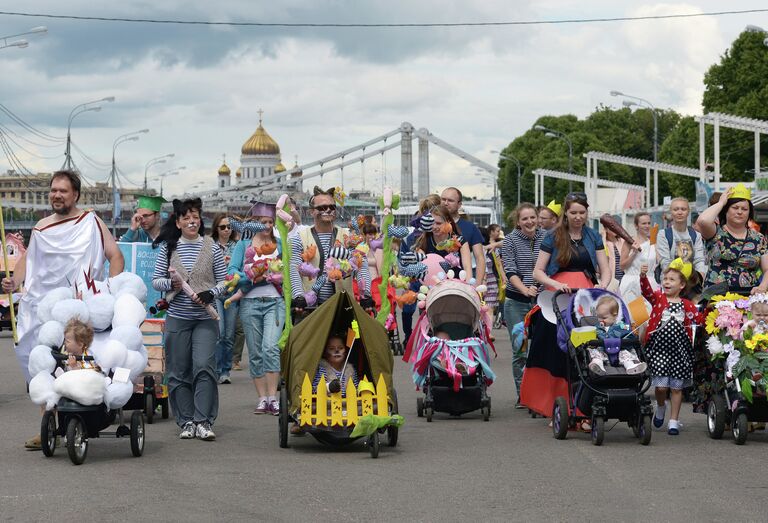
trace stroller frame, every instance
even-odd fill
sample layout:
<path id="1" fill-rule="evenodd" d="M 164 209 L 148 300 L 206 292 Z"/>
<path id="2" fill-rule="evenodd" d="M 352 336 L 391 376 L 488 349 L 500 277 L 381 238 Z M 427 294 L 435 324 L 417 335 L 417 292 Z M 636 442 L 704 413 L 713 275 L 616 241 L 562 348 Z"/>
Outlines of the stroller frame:
<path id="1" fill-rule="evenodd" d="M 741 390 L 741 385 L 737 378 L 727 382 L 722 392 L 713 394 L 707 406 L 707 430 L 711 439 L 721 439 L 724 432 L 726 424 L 730 424 L 734 443 L 741 446 L 746 442 L 749 430 L 748 422 L 768 422 L 768 397 L 754 395 L 751 403 L 747 401 Z"/>
<path id="2" fill-rule="evenodd" d="M 653 410 L 650 399 L 645 394 L 650 387 L 649 370 L 640 375 L 632 376 L 617 372 L 611 366 L 607 375 L 596 379 L 607 383 L 618 382 L 622 387 L 613 389 L 594 387 L 588 366 L 590 360 L 588 348 L 605 348 L 605 340 L 593 340 L 575 347 L 568 336 L 566 341 L 569 362 L 566 366 L 566 378 L 568 390 L 568 399 L 558 396 L 555 400 L 552 413 L 552 426 L 555 439 L 566 439 L 568 429 L 574 429 L 579 421 L 591 420 L 591 440 L 594 445 L 602 445 L 605 432 L 605 422 L 611 418 L 627 422 L 641 445 L 649 445 L 652 436 L 651 421 Z M 553 307 L 557 321 L 558 328 L 570 332 L 556 299 L 564 292 L 556 291 L 552 298 Z M 647 360 L 644 349 L 638 340 L 621 340 L 621 349 L 635 349 L 643 362 Z M 577 396 L 587 394 L 587 400 L 578 401 Z M 581 403 L 583 415 L 576 413 Z M 574 390 L 577 384 L 581 385 L 581 391 Z M 641 382 L 637 380 L 636 376 L 644 378 Z M 576 378 L 572 375 L 575 366 Z M 635 381 L 634 387 L 629 386 Z"/>
<path id="3" fill-rule="evenodd" d="M 462 387 L 458 392 L 454 392 L 450 384 L 446 385 L 442 383 L 448 377 L 438 376 L 436 370 L 430 366 L 423 389 L 424 397 L 417 398 L 417 417 L 426 417 L 426 422 L 432 422 L 434 412 L 440 412 L 447 413 L 453 416 L 459 416 L 465 413 L 472 412 L 479 409 L 483 417 L 483 421 L 490 421 L 491 405 L 491 399 L 487 392 L 487 386 L 482 367 L 478 366 L 475 375 L 462 377 Z"/>

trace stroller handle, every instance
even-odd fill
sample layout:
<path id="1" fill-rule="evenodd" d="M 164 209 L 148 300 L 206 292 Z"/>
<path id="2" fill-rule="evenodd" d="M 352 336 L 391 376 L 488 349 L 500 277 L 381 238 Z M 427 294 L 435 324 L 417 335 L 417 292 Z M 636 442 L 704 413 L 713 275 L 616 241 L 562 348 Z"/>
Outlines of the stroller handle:
<path id="1" fill-rule="evenodd" d="M 52 351 L 52 355 L 56 361 L 60 362 L 64 362 L 68 360 L 69 356 L 60 352 L 56 352 Z M 94 361 L 93 356 L 78 356 L 77 359 L 81 361 Z"/>
<path id="2" fill-rule="evenodd" d="M 636 349 L 641 346 L 640 341 L 636 339 L 621 339 L 619 345 L 621 349 Z M 594 339 L 596 340 L 591 340 L 583 344 L 582 347 L 589 348 L 605 348 L 605 340 L 599 339 Z"/>

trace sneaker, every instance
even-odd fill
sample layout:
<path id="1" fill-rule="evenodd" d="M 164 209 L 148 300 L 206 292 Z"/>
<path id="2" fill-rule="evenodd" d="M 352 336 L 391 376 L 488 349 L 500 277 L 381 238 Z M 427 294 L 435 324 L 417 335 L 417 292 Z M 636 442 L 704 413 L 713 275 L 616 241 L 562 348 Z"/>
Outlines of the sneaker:
<path id="1" fill-rule="evenodd" d="M 667 431 L 669 435 L 679 435 L 680 429 L 682 428 L 682 424 L 681 424 L 676 420 L 674 420 L 670 419 L 668 425 L 668 431 Z"/>
<path id="2" fill-rule="evenodd" d="M 262 398 L 259 402 L 257 406 L 254 411 L 254 414 L 264 414 L 270 412 L 269 409 L 269 404 L 267 399 L 266 398 Z"/>
<path id="3" fill-rule="evenodd" d="M 665 413 L 666 405 L 662 406 L 657 406 L 655 414 L 653 420 L 653 424 L 655 428 L 659 429 L 663 426 L 664 422 Z"/>
<path id="4" fill-rule="evenodd" d="M 179 436 L 180 439 L 195 439 L 196 428 L 194 422 L 191 421 L 184 424 L 180 433 Z"/>
<path id="5" fill-rule="evenodd" d="M 37 451 L 42 449 L 42 444 L 41 437 L 39 434 L 26 441 L 24 445 L 27 450 Z"/>
<path id="6" fill-rule="evenodd" d="M 218 382 L 220 384 L 231 384 L 231 380 L 229 375 L 228 374 L 224 374 L 220 376 Z"/>
<path id="7" fill-rule="evenodd" d="M 197 438 L 206 441 L 213 441 L 216 437 L 214 432 L 208 422 L 202 422 L 197 424 L 196 433 Z"/>
<path id="8" fill-rule="evenodd" d="M 624 364 L 627 374 L 633 375 L 636 374 L 642 374 L 647 368 L 647 364 L 638 360 L 632 360 Z"/>
<path id="9" fill-rule="evenodd" d="M 279 403 L 275 400 L 271 400 L 268 404 L 267 408 L 267 412 L 268 412 L 276 416 L 278 416 L 280 412 L 280 410 Z"/>
<path id="10" fill-rule="evenodd" d="M 597 375 L 605 375 L 606 373 L 603 362 L 602 358 L 593 358 L 589 364 L 588 368 L 592 372 Z"/>
<path id="11" fill-rule="evenodd" d="M 514 407 L 515 409 L 520 410 L 525 410 L 527 407 L 521 404 L 519 399 L 518 399 L 515 404 Z"/>
<path id="12" fill-rule="evenodd" d="M 242 369 L 240 362 L 234 362 L 232 368 L 233 371 L 241 371 Z"/>

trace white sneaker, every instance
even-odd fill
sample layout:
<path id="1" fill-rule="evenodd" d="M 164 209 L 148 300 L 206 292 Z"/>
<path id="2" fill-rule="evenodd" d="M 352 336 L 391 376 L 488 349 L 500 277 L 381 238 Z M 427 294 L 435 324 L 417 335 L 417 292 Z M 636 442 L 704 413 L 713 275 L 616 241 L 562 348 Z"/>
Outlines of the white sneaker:
<path id="1" fill-rule="evenodd" d="M 196 432 L 196 436 L 200 439 L 206 441 L 213 441 L 216 437 L 208 422 L 202 422 L 197 425 Z"/>
<path id="2" fill-rule="evenodd" d="M 647 368 L 647 364 L 638 360 L 632 360 L 624 361 L 623 365 L 626 370 L 627 374 L 633 375 L 636 374 L 640 374 L 644 372 Z"/>
<path id="3" fill-rule="evenodd" d="M 194 422 L 189 422 L 185 423 L 179 435 L 179 439 L 195 439 L 196 428 Z"/>
<path id="4" fill-rule="evenodd" d="M 589 370 L 595 374 L 600 375 L 605 375 L 606 372 L 602 358 L 593 358 L 588 366 Z"/>

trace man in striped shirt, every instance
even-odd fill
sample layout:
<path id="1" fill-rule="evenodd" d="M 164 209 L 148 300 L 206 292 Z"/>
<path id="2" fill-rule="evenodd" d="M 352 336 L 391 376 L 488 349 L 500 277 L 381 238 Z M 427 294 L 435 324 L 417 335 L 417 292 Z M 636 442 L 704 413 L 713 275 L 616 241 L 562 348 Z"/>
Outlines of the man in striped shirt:
<path id="1" fill-rule="evenodd" d="M 317 298 L 316 304 L 320 305 L 336 292 L 337 284 L 325 278 L 325 262 L 329 257 L 346 258 L 350 255 L 344 244 L 344 237 L 350 234 L 348 229 L 333 226 L 337 216 L 334 190 L 324 191 L 315 186 L 313 197 L 310 199 L 311 213 L 315 225 L 289 237 L 292 251 L 290 274 L 292 290 L 292 300 L 294 308 L 302 310 L 314 304 L 307 302 L 306 295 L 314 292 Z M 373 308 L 373 302 L 370 296 L 371 281 L 365 257 L 357 273 L 358 285 L 362 297 L 360 303 L 365 308 Z M 320 275 L 314 279 L 303 277 L 298 270 L 303 261 L 302 252 L 315 244 L 318 250 L 310 263 L 321 270 Z M 339 283 L 352 296 L 351 279 L 345 278 Z M 337 240 L 341 243 L 341 247 L 334 247 Z"/>

